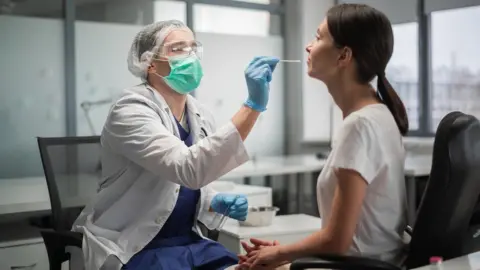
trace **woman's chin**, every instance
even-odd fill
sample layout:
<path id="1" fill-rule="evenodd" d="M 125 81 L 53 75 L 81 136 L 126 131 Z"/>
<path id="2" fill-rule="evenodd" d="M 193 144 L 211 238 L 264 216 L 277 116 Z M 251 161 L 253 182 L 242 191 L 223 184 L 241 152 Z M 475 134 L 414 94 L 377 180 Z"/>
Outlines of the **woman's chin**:
<path id="1" fill-rule="evenodd" d="M 309 67 L 307 71 L 307 75 L 312 78 L 315 78 L 315 75 L 311 67 Z"/>

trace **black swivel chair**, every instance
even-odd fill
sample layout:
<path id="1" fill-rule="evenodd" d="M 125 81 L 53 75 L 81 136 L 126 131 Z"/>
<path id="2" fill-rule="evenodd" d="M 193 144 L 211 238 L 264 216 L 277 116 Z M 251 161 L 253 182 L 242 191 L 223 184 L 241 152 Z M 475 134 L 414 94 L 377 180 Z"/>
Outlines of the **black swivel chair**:
<path id="1" fill-rule="evenodd" d="M 412 232 L 410 232 L 411 240 L 407 248 L 406 259 L 402 267 L 396 266 L 373 259 L 348 256 L 326 255 L 300 259 L 293 262 L 290 269 L 298 270 L 309 269 L 382 270 L 410 269 L 429 264 L 429 258 L 433 256 L 440 256 L 447 260 L 480 250 L 480 238 L 476 240 L 476 235 L 479 225 L 474 219 L 475 209 L 480 193 L 480 122 L 475 117 L 458 112 L 452 112 L 445 116 L 440 123 L 435 137 L 431 173 L 421 202 L 418 210 L 415 224 Z"/>
<path id="2" fill-rule="evenodd" d="M 41 230 L 41 234 L 44 240 L 48 255 L 51 270 L 60 270 L 63 262 L 70 260 L 70 253 L 66 251 L 66 247 L 82 247 L 82 233 L 71 232 L 72 225 L 84 207 L 96 194 L 99 180 L 101 176 L 100 149 L 100 138 L 97 136 L 89 137 L 75 137 L 41 138 L 37 139 L 44 171 L 47 183 L 51 205 L 51 221 L 50 228 Z"/>
<path id="3" fill-rule="evenodd" d="M 65 248 L 70 247 L 82 248 L 83 234 L 71 231 L 73 223 L 88 202 L 96 195 L 99 181 L 101 177 L 101 166 L 100 155 L 101 145 L 99 136 L 92 136 L 88 137 L 73 137 L 41 138 L 37 139 L 51 203 L 52 216 L 47 229 L 42 229 L 41 234 L 44 240 L 49 258 L 50 270 L 60 270 L 62 263 L 70 260 L 70 254 Z M 215 241 L 218 239 L 218 232 L 208 230 L 203 224 L 199 224 L 203 234 Z"/>

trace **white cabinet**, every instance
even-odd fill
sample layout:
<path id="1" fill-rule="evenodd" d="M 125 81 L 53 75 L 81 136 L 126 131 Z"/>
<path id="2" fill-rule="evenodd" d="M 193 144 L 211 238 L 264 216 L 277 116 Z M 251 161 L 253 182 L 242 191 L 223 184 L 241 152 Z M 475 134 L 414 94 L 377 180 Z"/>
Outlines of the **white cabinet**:
<path id="1" fill-rule="evenodd" d="M 0 270 L 49 270 L 49 265 L 47 252 L 43 241 L 37 229 L 30 226 L 24 222 L 19 223 L 6 223 L 0 224 Z"/>
<path id="2" fill-rule="evenodd" d="M 31 239 L 28 241 L 21 241 L 25 243 L 16 243 L 20 245 L 5 246 L 2 242 L 2 247 L 0 247 L 0 270 L 49 270 L 48 255 L 42 239 Z M 16 244 L 14 243 L 8 243 L 11 244 Z"/>

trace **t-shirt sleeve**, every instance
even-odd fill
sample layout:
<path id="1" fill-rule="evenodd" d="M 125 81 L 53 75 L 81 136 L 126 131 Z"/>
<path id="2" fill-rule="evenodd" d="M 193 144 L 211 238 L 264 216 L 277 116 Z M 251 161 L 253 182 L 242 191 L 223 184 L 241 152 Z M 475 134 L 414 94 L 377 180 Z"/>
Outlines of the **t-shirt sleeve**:
<path id="1" fill-rule="evenodd" d="M 383 164 L 385 164 L 384 158 L 385 158 L 376 132 L 369 120 L 362 117 L 358 117 L 356 118 L 344 123 L 336 141 L 332 153 L 332 158 L 329 165 L 334 168 L 338 168 L 349 169 L 358 172 L 365 180 L 369 185 L 382 169 Z"/>

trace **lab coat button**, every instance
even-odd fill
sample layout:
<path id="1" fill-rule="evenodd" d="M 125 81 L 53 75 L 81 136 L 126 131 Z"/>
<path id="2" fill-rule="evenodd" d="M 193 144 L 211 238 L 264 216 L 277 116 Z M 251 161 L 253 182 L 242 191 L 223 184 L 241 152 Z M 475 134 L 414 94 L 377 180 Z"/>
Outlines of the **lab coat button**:
<path id="1" fill-rule="evenodd" d="M 179 188 L 178 187 L 175 191 L 177 194 L 179 192 Z"/>
<path id="2" fill-rule="evenodd" d="M 156 223 L 159 224 L 161 224 L 163 220 L 160 216 L 159 218 L 156 219 Z"/>

